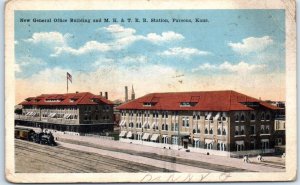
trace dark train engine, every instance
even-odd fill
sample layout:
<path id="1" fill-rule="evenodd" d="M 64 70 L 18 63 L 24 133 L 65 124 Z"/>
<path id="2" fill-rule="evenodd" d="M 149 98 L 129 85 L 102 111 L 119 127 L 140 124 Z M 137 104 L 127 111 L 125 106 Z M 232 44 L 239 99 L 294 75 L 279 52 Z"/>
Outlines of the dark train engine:
<path id="1" fill-rule="evenodd" d="M 55 146 L 57 145 L 54 138 L 53 134 L 50 132 L 51 133 L 41 132 L 36 132 L 32 129 L 28 128 L 17 128 L 16 126 L 15 131 L 15 137 L 16 139 L 20 139 L 29 141 L 37 143 L 42 144 L 53 146 Z"/>

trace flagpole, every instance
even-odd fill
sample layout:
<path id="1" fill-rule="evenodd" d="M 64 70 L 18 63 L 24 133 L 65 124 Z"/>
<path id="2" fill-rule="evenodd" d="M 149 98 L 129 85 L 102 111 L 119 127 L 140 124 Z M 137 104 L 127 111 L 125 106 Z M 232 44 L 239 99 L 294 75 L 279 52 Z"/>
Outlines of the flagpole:
<path id="1" fill-rule="evenodd" d="M 68 93 L 68 72 L 66 78 L 67 76 L 66 80 L 67 78 L 67 95 Z"/>

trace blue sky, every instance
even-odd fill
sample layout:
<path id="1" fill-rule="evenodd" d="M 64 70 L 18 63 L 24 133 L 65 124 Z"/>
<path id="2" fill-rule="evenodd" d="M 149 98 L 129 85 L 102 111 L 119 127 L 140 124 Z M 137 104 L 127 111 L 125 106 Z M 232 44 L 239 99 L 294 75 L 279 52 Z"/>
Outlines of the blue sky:
<path id="1" fill-rule="evenodd" d="M 70 91 L 90 91 L 96 93 L 100 91 L 108 91 L 113 99 L 122 99 L 125 85 L 134 85 L 138 97 L 147 93 L 162 91 L 195 91 L 233 89 L 253 96 L 258 98 L 284 100 L 285 90 L 285 44 L 284 10 L 279 10 L 171 10 L 166 11 L 15 11 L 15 63 L 17 86 L 23 89 L 17 95 L 17 102 L 29 96 L 37 95 L 41 93 L 65 93 L 66 89 L 65 75 L 67 71 L 73 75 L 73 82 L 70 86 Z M 108 18 L 116 18 L 119 22 L 115 23 L 69 23 L 70 18 L 83 18 L 87 19 Z M 147 18 L 147 23 L 121 22 L 121 18 Z M 151 18 L 162 18 L 169 19 L 170 23 L 150 23 Z M 180 23 L 172 22 L 172 18 L 191 19 L 193 23 Z M 52 19 L 52 23 L 35 23 L 31 21 L 35 18 L 44 19 Z M 195 17 L 206 19 L 210 22 L 200 23 L 194 22 Z M 68 19 L 66 23 L 54 23 L 55 18 Z M 32 19 L 29 23 L 20 22 L 21 18 Z"/>

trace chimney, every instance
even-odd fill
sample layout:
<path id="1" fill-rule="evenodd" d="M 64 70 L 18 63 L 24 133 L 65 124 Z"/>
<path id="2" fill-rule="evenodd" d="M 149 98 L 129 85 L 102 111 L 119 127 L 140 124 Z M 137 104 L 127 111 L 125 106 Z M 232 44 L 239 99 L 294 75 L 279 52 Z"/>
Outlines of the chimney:
<path id="1" fill-rule="evenodd" d="M 80 92 L 76 91 L 76 95 L 77 94 Z"/>
<path id="2" fill-rule="evenodd" d="M 125 86 L 125 102 L 128 102 L 128 88 L 129 87 Z"/>
<path id="3" fill-rule="evenodd" d="M 102 91 L 101 93 L 100 91 L 100 96 L 103 97 Z"/>
<path id="4" fill-rule="evenodd" d="M 108 99 L 108 92 L 105 92 L 105 98 Z"/>
<path id="5" fill-rule="evenodd" d="M 135 98 L 135 94 L 134 89 L 132 84 L 132 91 L 131 96 L 131 100 L 134 100 Z"/>

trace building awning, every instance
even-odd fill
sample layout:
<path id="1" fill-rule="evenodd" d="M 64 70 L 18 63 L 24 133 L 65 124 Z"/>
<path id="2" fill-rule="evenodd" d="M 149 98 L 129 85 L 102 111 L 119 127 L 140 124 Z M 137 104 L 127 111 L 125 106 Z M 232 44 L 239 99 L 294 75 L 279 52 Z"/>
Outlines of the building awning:
<path id="1" fill-rule="evenodd" d="M 52 113 L 48 116 L 51 118 L 53 118 L 56 114 L 57 113 Z"/>
<path id="2" fill-rule="evenodd" d="M 123 126 L 127 123 L 125 122 L 127 121 L 123 120 L 120 125 L 121 126 Z"/>
<path id="3" fill-rule="evenodd" d="M 220 112 L 218 112 L 216 116 L 213 118 L 216 120 L 218 120 L 220 116 Z"/>
<path id="4" fill-rule="evenodd" d="M 132 136 L 132 132 L 130 131 L 128 132 L 126 137 L 129 138 L 133 137 Z"/>
<path id="5" fill-rule="evenodd" d="M 213 143 L 213 140 L 211 139 L 205 139 L 205 143 L 208 144 Z"/>
<path id="6" fill-rule="evenodd" d="M 206 118 L 206 120 L 210 120 L 210 119 L 212 115 L 213 114 L 209 113 Z"/>
<path id="7" fill-rule="evenodd" d="M 149 122 L 145 121 L 142 126 L 144 129 L 145 125 Z"/>
<path id="8" fill-rule="evenodd" d="M 24 115 L 27 116 L 32 112 L 28 112 Z"/>
<path id="9" fill-rule="evenodd" d="M 168 137 L 168 135 L 162 135 L 163 139 L 164 138 Z"/>
<path id="10" fill-rule="evenodd" d="M 141 138 L 144 140 L 145 140 L 149 139 L 149 135 L 150 137 L 149 133 L 144 133 L 143 137 Z"/>
<path id="11" fill-rule="evenodd" d="M 226 143 L 226 141 L 218 140 L 218 143 Z"/>
<path id="12" fill-rule="evenodd" d="M 269 139 L 261 139 L 261 142 L 269 142 Z"/>
<path id="13" fill-rule="evenodd" d="M 65 114 L 64 117 L 65 118 L 67 119 L 71 114 Z"/>
<path id="14" fill-rule="evenodd" d="M 194 141 L 199 141 L 201 139 L 199 138 L 193 138 Z"/>
<path id="15" fill-rule="evenodd" d="M 156 141 L 158 139 L 159 135 L 157 134 L 153 134 L 151 138 L 151 141 Z"/>
<path id="16" fill-rule="evenodd" d="M 157 122 L 153 122 L 151 126 L 151 128 L 157 127 L 158 125 L 158 123 Z"/>
<path id="17" fill-rule="evenodd" d="M 188 132 L 180 132 L 180 135 L 183 136 L 189 136 L 191 134 Z"/>
<path id="18" fill-rule="evenodd" d="M 241 141 L 236 141 L 234 142 L 238 145 L 244 145 L 244 141 L 243 140 Z"/>
<path id="19" fill-rule="evenodd" d="M 126 131 L 121 131 L 121 134 L 120 132 L 119 137 L 124 137 L 126 135 Z"/>

